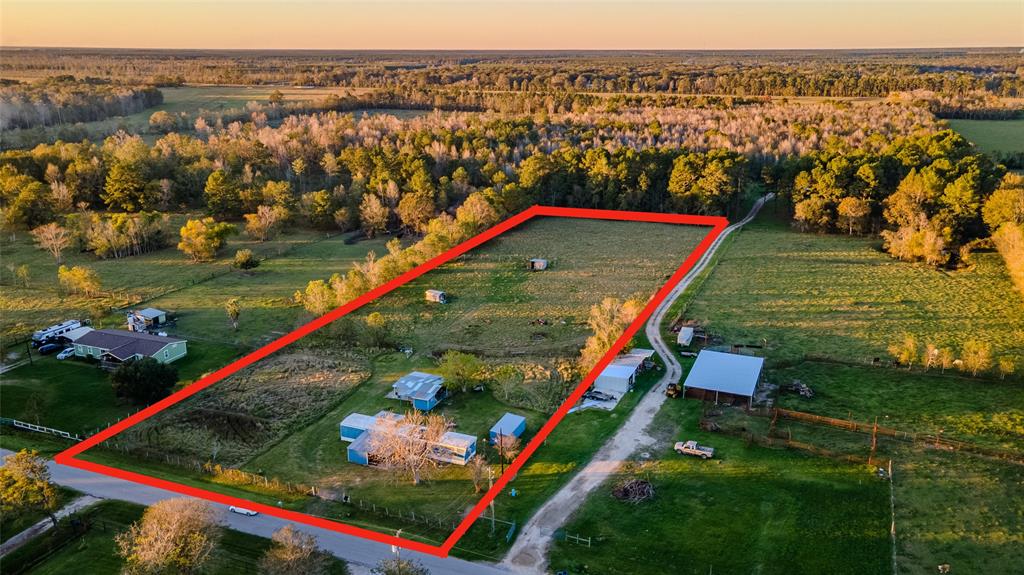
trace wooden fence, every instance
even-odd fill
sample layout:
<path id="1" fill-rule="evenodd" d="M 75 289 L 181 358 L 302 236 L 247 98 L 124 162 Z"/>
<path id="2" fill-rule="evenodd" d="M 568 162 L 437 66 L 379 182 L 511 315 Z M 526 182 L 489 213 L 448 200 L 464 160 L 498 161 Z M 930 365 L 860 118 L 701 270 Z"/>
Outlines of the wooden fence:
<path id="1" fill-rule="evenodd" d="M 1024 464 L 1024 454 L 1007 450 L 983 446 L 970 442 L 945 438 L 937 435 L 909 432 L 875 424 L 834 418 L 803 412 L 778 408 L 764 408 L 750 411 L 752 414 L 765 417 L 780 418 L 807 423 L 813 425 L 832 427 L 849 431 L 888 437 L 915 444 L 996 458 L 1018 464 Z"/>

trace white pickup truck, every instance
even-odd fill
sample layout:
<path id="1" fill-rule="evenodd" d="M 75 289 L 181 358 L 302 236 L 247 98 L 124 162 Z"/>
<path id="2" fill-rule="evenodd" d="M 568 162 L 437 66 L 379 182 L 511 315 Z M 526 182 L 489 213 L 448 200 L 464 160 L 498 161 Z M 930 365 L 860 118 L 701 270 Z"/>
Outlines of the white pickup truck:
<path id="1" fill-rule="evenodd" d="M 681 454 L 694 456 L 703 459 L 711 459 L 714 455 L 714 448 L 700 445 L 696 443 L 696 441 L 691 440 L 684 442 L 678 442 L 674 444 L 674 449 L 677 453 Z"/>

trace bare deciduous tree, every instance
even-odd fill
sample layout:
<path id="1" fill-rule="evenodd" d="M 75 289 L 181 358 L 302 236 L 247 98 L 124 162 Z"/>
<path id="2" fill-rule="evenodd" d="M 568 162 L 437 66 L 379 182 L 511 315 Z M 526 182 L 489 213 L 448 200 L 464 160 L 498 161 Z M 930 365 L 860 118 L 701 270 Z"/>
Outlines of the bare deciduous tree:
<path id="1" fill-rule="evenodd" d="M 414 411 L 407 412 L 403 418 L 394 417 L 381 419 L 371 433 L 369 453 L 372 460 L 382 467 L 407 474 L 415 485 L 419 484 L 432 467 L 436 467 L 437 463 L 432 457 L 443 435 L 447 432 L 449 421 L 442 415 Z"/>
<path id="2" fill-rule="evenodd" d="M 39 248 L 48 251 L 55 259 L 58 266 L 62 263 L 62 253 L 71 243 L 71 233 L 65 228 L 54 222 L 52 222 L 35 228 L 31 232 Z"/>
<path id="3" fill-rule="evenodd" d="M 481 492 L 483 488 L 484 482 L 488 475 L 489 465 L 484 457 L 478 454 L 471 458 L 468 465 L 471 475 L 472 480 L 474 485 L 475 493 Z"/>

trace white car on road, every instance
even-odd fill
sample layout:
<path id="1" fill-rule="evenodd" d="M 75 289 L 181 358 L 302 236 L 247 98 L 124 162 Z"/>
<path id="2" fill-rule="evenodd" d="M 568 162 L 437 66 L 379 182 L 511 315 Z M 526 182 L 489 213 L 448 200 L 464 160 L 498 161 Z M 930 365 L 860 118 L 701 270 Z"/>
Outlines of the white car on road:
<path id="1" fill-rule="evenodd" d="M 257 516 L 259 512 L 235 506 L 230 506 L 228 511 L 235 513 L 247 516 Z"/>

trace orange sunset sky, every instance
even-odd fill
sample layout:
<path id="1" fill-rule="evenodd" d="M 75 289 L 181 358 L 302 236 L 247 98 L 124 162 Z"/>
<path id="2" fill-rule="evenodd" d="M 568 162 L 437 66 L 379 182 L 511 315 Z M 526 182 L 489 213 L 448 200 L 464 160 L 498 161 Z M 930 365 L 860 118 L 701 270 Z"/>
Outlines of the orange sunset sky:
<path id="1" fill-rule="evenodd" d="M 182 1 L 178 0 L 94 1 L 1 0 L 0 5 L 0 44 L 7 46 L 56 46 L 166 48 L 398 49 L 724 49 L 940 47 L 953 46 L 1019 46 L 1024 44 L 1024 0 L 744 0 L 671 0 L 628 2 L 619 0 L 505 1 L 492 0 L 316 1 L 249 0 Z"/>

